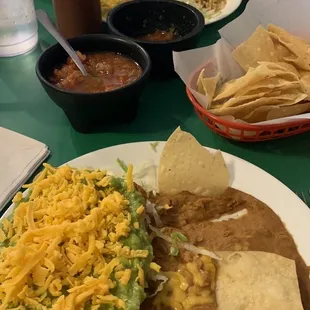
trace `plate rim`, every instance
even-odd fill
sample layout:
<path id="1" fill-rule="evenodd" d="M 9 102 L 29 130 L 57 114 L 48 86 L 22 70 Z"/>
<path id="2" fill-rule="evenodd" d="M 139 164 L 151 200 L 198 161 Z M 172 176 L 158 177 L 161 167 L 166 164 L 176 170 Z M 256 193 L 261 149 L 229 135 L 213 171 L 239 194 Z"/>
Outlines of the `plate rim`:
<path id="1" fill-rule="evenodd" d="M 221 20 L 227 17 L 236 11 L 241 5 L 243 1 L 244 0 L 227 0 L 227 2 L 225 6 L 221 11 L 221 14 L 218 15 L 212 18 L 208 19 L 206 17 L 204 18 L 205 22 L 205 26 L 208 25 L 212 24 Z M 106 15 L 102 17 L 102 21 L 105 22 L 107 22 L 107 15 L 109 11 L 113 9 L 112 7 L 106 14 Z M 186 3 L 188 3 L 188 0 L 183 0 L 185 1 L 179 0 L 178 1 Z M 229 3 L 233 3 L 232 4 L 230 8 Z M 227 11 L 224 10 L 228 7 Z M 223 15 L 222 12 L 222 11 L 224 11 Z M 201 12 L 198 8 L 197 9 Z"/>
<path id="2" fill-rule="evenodd" d="M 209 25 L 219 21 L 222 20 L 235 12 L 241 5 L 243 1 L 244 0 L 227 0 L 227 2 L 225 6 L 221 11 L 221 14 L 218 15 L 212 18 L 208 19 L 205 18 L 205 25 Z M 232 4 L 230 8 L 229 3 L 231 3 Z M 228 7 L 227 11 L 224 10 Z M 223 11 L 223 15 L 222 13 Z"/>

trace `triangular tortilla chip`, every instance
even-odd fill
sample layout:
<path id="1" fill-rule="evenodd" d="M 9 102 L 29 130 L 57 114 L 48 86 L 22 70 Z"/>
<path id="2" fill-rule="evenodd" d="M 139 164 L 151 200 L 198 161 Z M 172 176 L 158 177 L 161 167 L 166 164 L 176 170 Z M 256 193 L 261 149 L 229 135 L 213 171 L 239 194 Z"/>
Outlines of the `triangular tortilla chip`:
<path id="1" fill-rule="evenodd" d="M 238 106 L 230 107 L 223 107 L 216 109 L 210 109 L 209 111 L 214 114 L 220 116 L 224 116 L 229 115 L 233 116 L 237 119 L 243 120 L 245 116 L 254 111 L 258 108 L 262 106 L 269 106 L 267 105 L 273 106 L 277 105 L 286 106 L 293 105 L 300 102 L 306 98 L 307 98 L 307 95 L 297 90 L 296 89 L 296 93 L 282 94 L 276 97 L 263 97 L 255 100 Z"/>
<path id="2" fill-rule="evenodd" d="M 208 98 L 211 102 L 213 98 L 216 91 L 217 85 L 220 79 L 220 73 L 218 73 L 215 77 L 211 77 L 211 78 L 206 77 L 202 79 L 202 83 L 205 93 L 208 97 Z"/>
<path id="3" fill-rule="evenodd" d="M 231 97 L 231 96 L 235 95 L 236 92 L 243 88 L 261 81 L 275 76 L 275 74 L 265 65 L 267 64 L 261 64 L 254 70 L 250 70 L 243 76 L 238 79 L 236 79 L 234 83 L 227 83 L 223 85 L 221 89 L 217 95 L 214 99 L 215 101 L 220 100 Z"/>
<path id="4" fill-rule="evenodd" d="M 306 70 L 310 70 L 310 45 L 306 41 L 291 34 L 285 30 L 281 28 L 271 24 L 267 26 L 269 32 L 274 34 L 273 39 L 274 40 L 276 35 L 277 40 L 293 54 L 289 55 L 283 56 L 283 60 L 293 63 L 300 68 Z"/>
<path id="5" fill-rule="evenodd" d="M 254 123 L 271 120 L 290 116 L 298 115 L 310 111 L 310 103 L 308 102 L 304 102 L 289 106 L 262 106 L 258 108 L 244 117 L 243 120 L 249 123 Z"/>
<path id="6" fill-rule="evenodd" d="M 308 96 L 307 100 L 308 99 L 310 99 L 310 72 L 308 71 L 300 71 L 301 77 L 301 82 L 304 87 L 305 91 Z"/>
<path id="7" fill-rule="evenodd" d="M 202 69 L 198 77 L 197 82 L 197 90 L 200 94 L 205 95 L 205 91 L 203 85 L 202 80 L 204 77 L 204 75 L 205 69 Z"/>
<path id="8" fill-rule="evenodd" d="M 298 68 L 304 70 L 309 70 L 310 72 L 310 67 L 309 63 L 302 58 L 296 55 L 292 54 L 290 56 L 284 57 L 284 60 L 292 64 Z"/>
<path id="9" fill-rule="evenodd" d="M 275 34 L 271 32 L 268 33 L 273 41 L 275 48 L 277 57 L 279 62 L 282 61 L 284 61 L 284 58 L 290 56 L 291 54 L 291 52 L 282 44 L 281 43 L 279 37 Z"/>
<path id="10" fill-rule="evenodd" d="M 159 193 L 170 194 L 177 194 L 183 191 L 187 191 L 194 194 L 204 196 L 214 196 L 222 194 L 227 188 L 229 184 L 229 173 L 221 152 L 213 154 L 203 147 L 199 143 L 192 135 L 177 128 L 168 140 L 162 152 L 159 165 L 158 178 Z"/>
<path id="11" fill-rule="evenodd" d="M 269 310 L 273 309 L 290 310 L 303 310 L 299 287 L 295 261 L 276 254 L 256 251 L 246 251 L 242 252 L 216 252 L 222 257 L 222 261 L 217 261 L 217 271 L 216 294 L 218 306 L 217 310 L 230 310 L 234 309 L 251 310 Z"/>
<path id="12" fill-rule="evenodd" d="M 274 44 L 268 32 L 264 28 L 261 24 L 256 30 L 246 41 L 241 44 L 233 51 L 232 55 L 244 70 L 247 71 L 251 67 L 257 67 L 259 61 L 264 61 L 277 62 L 278 60 L 275 49 Z"/>
<path id="13" fill-rule="evenodd" d="M 216 91 L 217 85 L 220 79 L 220 73 L 219 73 L 214 77 L 204 77 L 205 69 L 202 69 L 198 77 L 197 82 L 197 91 L 203 95 L 205 95 L 208 97 L 209 101 L 213 101 L 212 100 Z"/>
<path id="14" fill-rule="evenodd" d="M 289 63 L 285 62 L 280 62 L 274 63 L 268 62 L 270 63 L 264 62 L 259 62 L 259 64 L 266 64 L 267 67 L 271 69 L 276 71 L 281 70 L 279 71 L 289 72 L 294 74 L 298 77 L 300 77 L 300 73 L 299 72 L 295 67 L 295 66 Z"/>

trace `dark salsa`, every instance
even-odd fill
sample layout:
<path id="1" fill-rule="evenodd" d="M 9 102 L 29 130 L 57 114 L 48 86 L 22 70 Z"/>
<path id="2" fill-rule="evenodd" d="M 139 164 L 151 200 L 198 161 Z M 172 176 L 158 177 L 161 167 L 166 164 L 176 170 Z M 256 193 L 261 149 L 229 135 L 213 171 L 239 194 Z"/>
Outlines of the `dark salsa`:
<path id="1" fill-rule="evenodd" d="M 142 73 L 141 67 L 132 59 L 118 53 L 107 51 L 106 52 L 92 53 L 86 55 L 79 52 L 77 52 L 78 55 L 85 67 L 89 75 L 84 77 L 70 57 L 67 59 L 66 63 L 59 68 L 55 69 L 52 76 L 50 77 L 50 81 L 56 86 L 63 89 L 87 93 L 93 93 L 110 91 L 122 87 L 131 83 L 138 79 Z"/>
<path id="2" fill-rule="evenodd" d="M 155 30 L 154 32 L 147 34 L 136 37 L 140 40 L 153 41 L 170 41 L 175 39 L 178 37 L 173 29 L 167 31 L 165 30 Z"/>

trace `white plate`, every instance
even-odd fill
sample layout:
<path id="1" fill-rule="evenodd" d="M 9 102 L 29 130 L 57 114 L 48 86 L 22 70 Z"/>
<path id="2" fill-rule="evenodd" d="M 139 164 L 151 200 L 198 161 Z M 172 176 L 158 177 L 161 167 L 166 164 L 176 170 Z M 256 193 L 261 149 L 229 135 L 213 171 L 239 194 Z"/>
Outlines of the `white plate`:
<path id="1" fill-rule="evenodd" d="M 230 15 L 235 11 L 236 11 L 241 4 L 242 2 L 242 0 L 227 0 L 227 4 L 226 5 L 221 11 L 219 14 L 211 18 L 205 18 L 205 25 L 211 24 L 221 20 Z M 178 1 L 183 2 L 194 6 L 200 11 L 204 14 L 194 3 L 195 0 L 180 0 Z M 102 20 L 106 22 L 107 19 L 105 15 Z M 108 14 L 108 12 L 105 13 Z"/>
<path id="2" fill-rule="evenodd" d="M 238 9 L 242 2 L 242 0 L 227 0 L 226 6 L 222 9 L 220 13 L 213 17 L 209 18 L 205 18 L 205 25 L 211 24 L 221 20 L 232 14 L 232 13 Z M 195 5 L 195 0 L 179 0 L 179 1 L 187 3 L 194 6 L 204 14 L 205 13 L 196 6 Z"/>
<path id="3" fill-rule="evenodd" d="M 223 153 L 224 158 L 228 166 L 231 176 L 231 186 L 242 191 L 252 195 L 267 204 L 282 220 L 293 237 L 298 247 L 300 253 L 309 267 L 310 265 L 310 249 L 309 245 L 310 227 L 310 210 L 294 193 L 278 180 L 263 170 L 239 158 L 227 153 Z M 152 149 L 149 142 L 139 142 L 114 146 L 109 148 L 99 150 L 85 155 L 68 162 L 72 167 L 85 168 L 100 168 L 112 171 L 116 174 L 121 174 L 122 172 L 119 166 L 116 162 L 117 157 L 124 160 L 126 164 L 131 163 L 136 167 L 151 159 L 156 165 L 159 161 L 160 155 L 164 145 L 164 142 L 159 143 L 156 154 Z M 13 205 L 5 213 L 3 217 L 8 216 L 12 211 Z"/>

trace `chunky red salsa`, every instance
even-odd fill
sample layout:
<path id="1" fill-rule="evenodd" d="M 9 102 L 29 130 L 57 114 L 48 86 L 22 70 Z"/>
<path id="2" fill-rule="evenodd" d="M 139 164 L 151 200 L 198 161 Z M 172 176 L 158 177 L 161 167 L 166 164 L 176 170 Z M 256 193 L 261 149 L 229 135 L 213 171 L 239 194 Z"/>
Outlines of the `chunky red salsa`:
<path id="1" fill-rule="evenodd" d="M 87 93 L 93 93 L 110 91 L 122 87 L 135 81 L 142 75 L 142 68 L 132 59 L 123 55 L 113 52 L 107 52 L 94 53 L 85 55 L 79 52 L 76 52 L 86 68 L 89 75 L 84 77 L 70 57 L 66 60 L 68 61 L 58 69 L 55 69 L 50 79 L 53 84 L 64 89 Z"/>
<path id="2" fill-rule="evenodd" d="M 144 35 L 139 36 L 136 38 L 140 40 L 153 41 L 169 41 L 173 40 L 177 38 L 177 36 L 173 30 L 166 31 L 164 30 L 155 30 L 154 32 Z"/>

